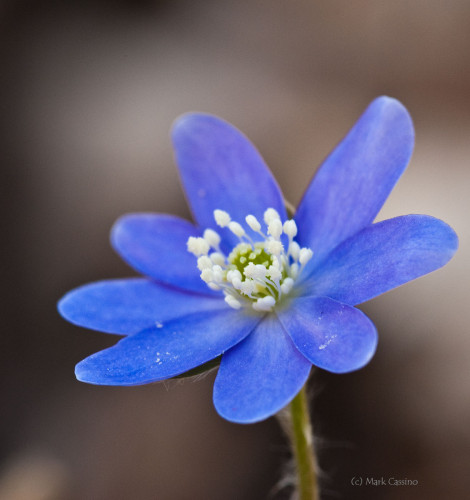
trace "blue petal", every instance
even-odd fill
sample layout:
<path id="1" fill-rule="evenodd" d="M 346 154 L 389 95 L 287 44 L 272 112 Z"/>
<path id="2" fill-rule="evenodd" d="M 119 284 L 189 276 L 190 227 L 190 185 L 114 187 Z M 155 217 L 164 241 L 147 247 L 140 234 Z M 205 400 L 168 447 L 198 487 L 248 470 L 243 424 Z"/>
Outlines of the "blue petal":
<path id="1" fill-rule="evenodd" d="M 445 223 L 432 217 L 423 215 L 409 215 L 383 221 L 369 226 L 336 248 L 305 284 L 305 295 L 327 296 L 344 303 L 355 305 L 366 301 L 391 289 L 437 269 L 446 264 L 454 254 L 458 246 L 458 238 L 454 231 Z"/>
<path id="2" fill-rule="evenodd" d="M 136 278 L 134 279 L 110 280 L 88 284 L 71 291 L 60 300 L 58 307 L 60 314 L 69 321 L 79 326 L 105 332 L 123 335 L 136 333 L 155 324 L 195 312 L 227 307 L 224 301 L 220 298 L 212 298 L 190 293 L 153 282 L 145 279 Z"/>
<path id="3" fill-rule="evenodd" d="M 240 423 L 251 423 L 263 420 L 276 413 L 290 402 L 306 382 L 312 365 L 295 347 L 289 337 L 285 332 L 275 315 L 269 313 L 251 335 L 242 342 L 224 354 L 214 386 L 214 403 L 219 415 L 230 421 Z"/>
<path id="4" fill-rule="evenodd" d="M 139 214 L 128 214 L 118 219 L 112 229 L 111 236 L 111 242 L 116 250 L 128 264 L 141 273 L 162 282 L 184 289 L 210 295 L 214 294 L 200 278 L 200 272 L 197 267 L 197 260 L 194 255 L 188 252 L 186 243 L 190 236 L 200 236 L 200 232 L 192 223 L 171 215 L 138 213 Z"/>
<path id="5" fill-rule="evenodd" d="M 369 362 L 375 352 L 377 344 L 377 332 L 372 322 L 359 310 L 325 297 L 303 297 L 292 300 L 288 308 L 278 312 L 279 319 L 300 352 L 316 366 L 335 373 L 344 373 L 359 369 Z"/>
<path id="6" fill-rule="evenodd" d="M 213 216 L 214 209 L 221 209 L 227 211 L 233 219 L 240 223 L 244 223 L 246 215 L 252 214 L 262 221 L 264 211 L 269 207 L 275 208 L 285 219 L 285 210 L 282 195 L 276 182 L 261 156 L 248 139 L 233 126 L 214 116 L 203 114 L 187 114 L 179 118 L 174 124 L 172 136 L 181 177 L 194 217 L 200 226 L 216 228 Z M 236 244 L 239 240 L 225 228 L 220 233 L 227 243 Z M 253 237 L 258 239 L 254 232 Z"/>
<path id="7" fill-rule="evenodd" d="M 164 323 L 160 328 L 154 327 L 124 338 L 113 347 L 92 355 L 78 364 L 75 372 L 78 380 L 99 385 L 120 385 L 125 386 L 145 384 L 173 377 L 211 360 L 239 342 L 251 332 L 260 320 L 259 316 L 245 314 L 228 308 L 221 310 L 195 313 Z"/>
<path id="8" fill-rule="evenodd" d="M 414 141 L 414 133 L 411 119 L 405 108 L 396 100 L 386 97 L 380 97 L 373 101 L 350 132 L 327 158 L 312 181 L 301 202 L 295 217 L 299 230 L 297 239 L 301 245 L 311 247 L 315 254 L 312 264 L 318 264 L 337 245 L 357 232 L 372 223 L 386 199 L 407 165 L 412 152 Z"/>

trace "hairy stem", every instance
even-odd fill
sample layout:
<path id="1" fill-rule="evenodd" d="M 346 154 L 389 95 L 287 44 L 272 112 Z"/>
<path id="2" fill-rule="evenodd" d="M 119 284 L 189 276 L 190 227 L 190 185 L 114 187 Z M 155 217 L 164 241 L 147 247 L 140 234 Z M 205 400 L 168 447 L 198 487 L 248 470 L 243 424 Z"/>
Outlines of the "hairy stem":
<path id="1" fill-rule="evenodd" d="M 305 385 L 290 404 L 290 428 L 289 436 L 296 465 L 298 496 L 299 500 L 319 500 L 316 472 L 316 463 L 313 451 L 312 441 L 313 441 L 312 427 L 310 419 Z"/>

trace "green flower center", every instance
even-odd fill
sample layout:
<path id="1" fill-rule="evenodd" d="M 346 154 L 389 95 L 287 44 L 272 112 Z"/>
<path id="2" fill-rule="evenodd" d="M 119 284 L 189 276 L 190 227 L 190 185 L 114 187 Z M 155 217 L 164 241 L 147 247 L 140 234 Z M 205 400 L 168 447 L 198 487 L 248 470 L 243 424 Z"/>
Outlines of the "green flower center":
<path id="1" fill-rule="evenodd" d="M 264 249 L 264 244 L 260 242 L 254 243 L 254 250 L 252 246 L 246 243 L 241 243 L 236 246 L 228 256 L 228 260 L 232 269 L 236 269 L 243 275 L 245 269 L 248 264 L 251 263 L 255 265 L 262 265 L 268 269 L 273 262 L 273 256 L 267 253 Z"/>

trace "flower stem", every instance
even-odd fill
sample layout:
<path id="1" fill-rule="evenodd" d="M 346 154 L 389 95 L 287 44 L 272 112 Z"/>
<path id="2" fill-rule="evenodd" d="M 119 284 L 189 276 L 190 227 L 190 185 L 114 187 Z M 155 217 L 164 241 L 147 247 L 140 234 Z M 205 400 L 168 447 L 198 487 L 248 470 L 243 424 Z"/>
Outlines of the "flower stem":
<path id="1" fill-rule="evenodd" d="M 316 473 L 316 463 L 313 451 L 312 441 L 313 441 L 312 427 L 310 419 L 305 385 L 292 401 L 290 405 L 290 417 L 291 430 L 290 434 L 291 444 L 296 465 L 298 496 L 298 500 L 319 500 Z"/>

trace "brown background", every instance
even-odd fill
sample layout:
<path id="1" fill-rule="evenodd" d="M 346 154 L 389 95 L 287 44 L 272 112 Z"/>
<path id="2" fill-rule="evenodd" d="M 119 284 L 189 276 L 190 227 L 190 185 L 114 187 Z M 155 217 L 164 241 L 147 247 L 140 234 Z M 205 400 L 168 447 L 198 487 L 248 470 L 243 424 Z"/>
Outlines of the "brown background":
<path id="1" fill-rule="evenodd" d="M 4 1 L 0 5 L 0 148 L 2 171 L 2 318 L 0 359 L 0 500 L 128 500 L 223 500 L 288 498 L 289 489 L 274 491 L 288 457 L 287 446 L 274 419 L 251 426 L 234 425 L 220 419 L 211 405 L 213 374 L 200 382 L 127 388 L 99 388 L 75 382 L 72 366 L 88 354 L 114 343 L 117 338 L 76 328 L 59 319 L 54 304 L 65 291 L 89 281 L 133 274 L 110 249 L 107 233 L 117 216 L 130 211 L 157 211 L 189 216 L 172 158 L 168 129 L 176 116 L 191 109 L 215 113 L 236 124 L 257 144 L 290 200 L 296 204 L 317 166 L 374 97 L 383 93 L 399 98 L 412 113 L 417 131 L 416 150 L 410 166 L 379 218 L 409 213 L 428 213 L 448 221 L 460 234 L 460 252 L 446 268 L 368 303 L 364 308 L 380 330 L 378 354 L 363 371 L 339 377 L 318 371 L 313 382 L 316 434 L 325 499 L 468 499 L 470 450 L 470 307 L 468 302 L 470 145 L 470 3 L 465 0 L 313 1 L 211 0 L 207 1 Z M 351 477 L 417 479 L 416 487 L 351 487 Z"/>

